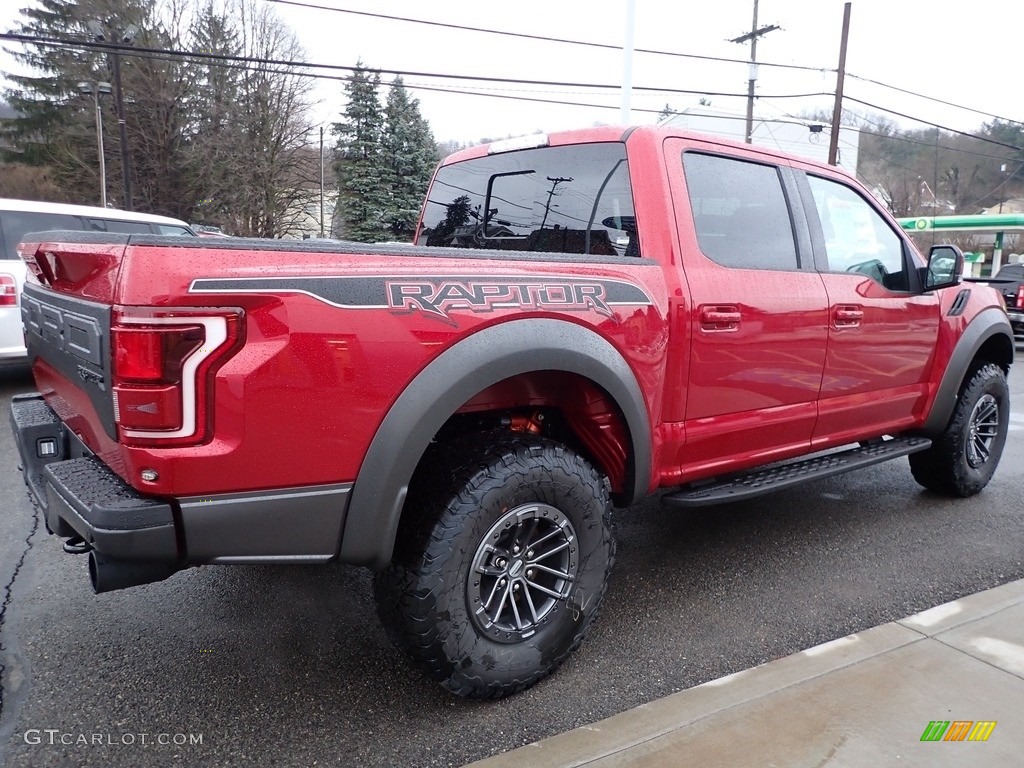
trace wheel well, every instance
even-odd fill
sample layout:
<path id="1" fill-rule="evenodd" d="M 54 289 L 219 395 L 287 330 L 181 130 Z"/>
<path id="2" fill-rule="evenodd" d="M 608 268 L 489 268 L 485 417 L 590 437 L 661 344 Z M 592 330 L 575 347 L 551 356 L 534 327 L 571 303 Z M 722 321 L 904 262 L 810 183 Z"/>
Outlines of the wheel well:
<path id="1" fill-rule="evenodd" d="M 996 334 L 986 339 L 975 355 L 974 363 L 991 362 L 1001 367 L 1007 375 L 1013 359 L 1013 342 L 1005 334 Z"/>
<path id="2" fill-rule="evenodd" d="M 582 455 L 608 477 L 614 495 L 617 499 L 627 486 L 633 470 L 633 447 L 627 423 L 619 407 L 607 392 L 588 378 L 571 372 L 549 370 L 528 372 L 508 378 L 486 388 L 469 399 L 447 420 L 435 438 L 439 443 L 456 440 L 465 435 L 498 429 L 538 434 L 566 445 Z"/>
<path id="3" fill-rule="evenodd" d="M 650 490 L 652 479 L 652 434 L 646 400 L 635 374 L 619 349 L 591 328 L 552 318 L 523 318 L 488 327 L 466 337 L 437 355 L 402 391 L 388 410 L 367 448 L 350 496 L 338 550 L 339 561 L 384 568 L 391 559 L 398 523 L 408 495 L 410 478 L 432 442 L 442 435 L 455 413 L 460 418 L 488 412 L 504 412 L 510 420 L 547 407 L 561 416 L 595 463 L 621 489 L 612 498 L 620 505 L 635 503 Z"/>

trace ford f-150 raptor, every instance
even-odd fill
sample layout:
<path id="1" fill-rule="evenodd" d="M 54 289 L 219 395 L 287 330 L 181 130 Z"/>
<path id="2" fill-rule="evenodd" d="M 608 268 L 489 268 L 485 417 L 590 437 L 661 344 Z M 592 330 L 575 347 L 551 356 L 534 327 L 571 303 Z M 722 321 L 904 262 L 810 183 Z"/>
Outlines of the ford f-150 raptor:
<path id="1" fill-rule="evenodd" d="M 926 259 L 865 189 L 836 168 L 671 128 L 603 128 L 495 143 L 462 151 L 440 163 L 424 204 L 414 244 L 297 243 L 52 232 L 27 236 L 19 250 L 30 271 L 20 304 L 38 393 L 15 398 L 11 414 L 27 481 L 51 531 L 87 557 L 96 592 L 158 581 L 185 567 L 208 564 L 345 562 L 373 567 L 380 614 L 391 635 L 428 674 L 459 695 L 497 697 L 523 689 L 554 670 L 578 645 L 599 612 L 615 553 L 610 513 L 663 488 L 662 503 L 682 508 L 732 501 L 906 455 L 915 480 L 931 492 L 964 497 L 981 491 L 996 469 L 1009 426 L 1007 376 L 1014 343 L 1002 297 L 992 287 L 961 283 L 962 255 L 952 246 L 935 246 Z"/>

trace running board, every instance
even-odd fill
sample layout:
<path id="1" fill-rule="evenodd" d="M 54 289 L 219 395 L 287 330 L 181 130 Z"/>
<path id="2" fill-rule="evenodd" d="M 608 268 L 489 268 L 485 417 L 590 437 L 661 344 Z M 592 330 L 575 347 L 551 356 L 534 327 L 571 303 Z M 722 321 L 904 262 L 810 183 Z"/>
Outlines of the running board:
<path id="1" fill-rule="evenodd" d="M 662 505 L 678 507 L 701 507 L 748 499 L 812 481 L 821 479 L 880 463 L 929 448 L 933 441 L 920 437 L 907 437 L 874 442 L 865 446 L 753 471 L 749 473 L 693 485 L 662 496 Z"/>

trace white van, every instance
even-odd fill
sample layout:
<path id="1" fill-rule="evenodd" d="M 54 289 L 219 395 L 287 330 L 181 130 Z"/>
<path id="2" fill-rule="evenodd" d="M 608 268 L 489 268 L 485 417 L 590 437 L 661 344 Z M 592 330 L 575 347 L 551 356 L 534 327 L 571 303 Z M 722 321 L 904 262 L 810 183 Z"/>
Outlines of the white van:
<path id="1" fill-rule="evenodd" d="M 195 232 L 183 221 L 168 217 L 95 207 L 60 204 L 0 198 L 0 366 L 24 364 L 27 359 L 19 302 L 27 268 L 17 253 L 17 245 L 26 233 L 59 229 L 108 232 L 195 236 Z"/>

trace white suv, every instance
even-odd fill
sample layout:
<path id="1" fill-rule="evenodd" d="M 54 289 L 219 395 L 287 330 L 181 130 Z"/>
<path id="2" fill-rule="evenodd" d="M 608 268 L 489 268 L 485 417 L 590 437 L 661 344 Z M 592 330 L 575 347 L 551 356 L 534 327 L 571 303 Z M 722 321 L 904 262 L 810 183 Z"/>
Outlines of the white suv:
<path id="1" fill-rule="evenodd" d="M 53 230 L 69 230 L 192 236 L 196 234 L 184 221 L 168 217 L 95 207 L 60 204 L 0 198 L 0 366 L 25 364 L 27 356 L 20 311 L 19 299 L 27 267 L 17 254 L 17 245 L 26 233 Z"/>

